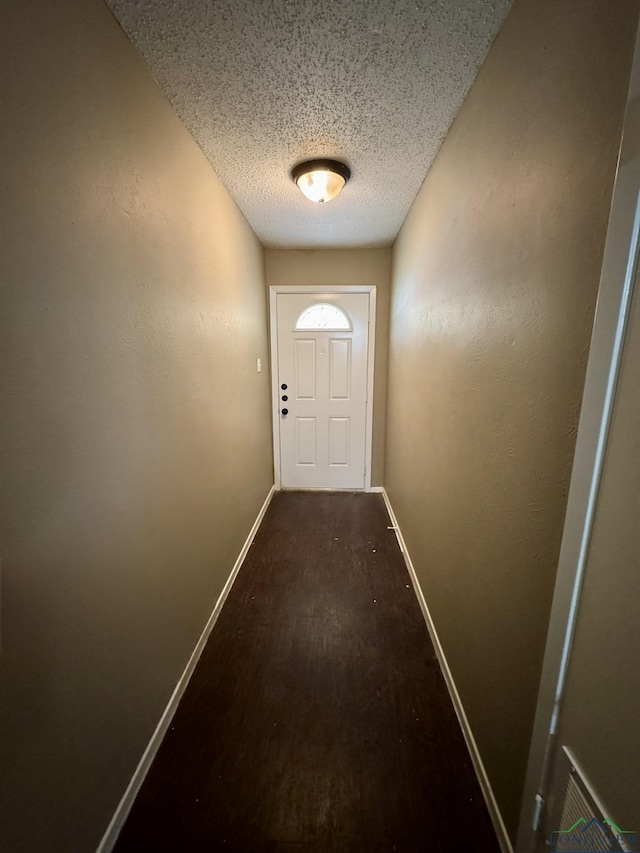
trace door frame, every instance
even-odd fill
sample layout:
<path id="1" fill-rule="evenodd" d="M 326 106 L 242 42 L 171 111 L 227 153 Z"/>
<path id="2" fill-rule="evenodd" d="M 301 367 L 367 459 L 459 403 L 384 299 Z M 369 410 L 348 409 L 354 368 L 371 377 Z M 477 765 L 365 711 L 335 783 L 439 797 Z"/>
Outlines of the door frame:
<path id="1" fill-rule="evenodd" d="M 275 490 L 281 490 L 281 465 L 279 408 L 276 404 L 279 394 L 277 370 L 278 365 L 277 320 L 277 294 L 334 294 L 369 293 L 366 406 L 365 425 L 365 469 L 364 492 L 371 491 L 372 444 L 373 432 L 373 412 L 376 316 L 376 285 L 270 285 L 269 290 L 269 312 L 272 406 L 274 477 Z"/>

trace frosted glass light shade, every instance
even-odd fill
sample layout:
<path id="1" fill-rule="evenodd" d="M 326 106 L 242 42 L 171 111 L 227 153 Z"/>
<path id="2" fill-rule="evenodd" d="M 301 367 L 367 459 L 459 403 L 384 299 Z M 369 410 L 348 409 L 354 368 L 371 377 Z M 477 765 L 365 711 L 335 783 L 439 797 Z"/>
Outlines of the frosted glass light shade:
<path id="1" fill-rule="evenodd" d="M 350 177 L 350 170 L 344 163 L 332 160 L 319 159 L 304 162 L 294 167 L 291 174 L 292 178 L 306 197 L 315 202 L 322 203 L 329 201 L 336 197 L 343 188 Z"/>
<path id="2" fill-rule="evenodd" d="M 322 203 L 331 200 L 337 196 L 344 186 L 346 182 L 342 177 L 334 173 L 322 170 L 315 170 L 304 174 L 298 179 L 297 184 L 304 195 L 312 201 Z"/>

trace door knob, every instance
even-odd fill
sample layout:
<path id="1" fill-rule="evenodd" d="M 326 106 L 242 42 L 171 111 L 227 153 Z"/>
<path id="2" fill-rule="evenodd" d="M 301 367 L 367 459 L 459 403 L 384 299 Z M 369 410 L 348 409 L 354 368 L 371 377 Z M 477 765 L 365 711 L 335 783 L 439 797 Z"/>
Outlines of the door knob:
<path id="1" fill-rule="evenodd" d="M 285 402 L 288 401 L 288 397 L 285 393 L 285 395 L 283 395 L 281 399 Z"/>
<path id="2" fill-rule="evenodd" d="M 281 385 L 281 389 L 283 390 L 287 390 L 287 386 L 288 387 L 286 383 L 284 383 Z"/>
<path id="3" fill-rule="evenodd" d="M 281 413 L 284 417 L 285 416 L 288 414 L 288 410 L 287 408 L 283 408 L 281 411 Z"/>

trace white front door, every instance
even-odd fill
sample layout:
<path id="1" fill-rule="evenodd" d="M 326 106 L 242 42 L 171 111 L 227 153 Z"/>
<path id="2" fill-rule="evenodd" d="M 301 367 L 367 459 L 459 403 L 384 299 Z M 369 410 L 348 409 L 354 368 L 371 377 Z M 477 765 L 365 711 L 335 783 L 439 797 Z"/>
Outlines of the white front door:
<path id="1" fill-rule="evenodd" d="M 276 295 L 277 358 L 278 418 L 280 446 L 281 484 L 283 488 L 312 488 L 363 489 L 365 481 L 365 464 L 369 302 L 369 293 L 280 293 Z"/>

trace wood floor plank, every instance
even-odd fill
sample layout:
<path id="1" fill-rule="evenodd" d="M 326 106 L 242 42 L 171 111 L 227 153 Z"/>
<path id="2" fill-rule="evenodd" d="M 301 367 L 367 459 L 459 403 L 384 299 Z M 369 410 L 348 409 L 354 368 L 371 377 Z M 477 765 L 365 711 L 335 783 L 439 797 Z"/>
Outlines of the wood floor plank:
<path id="1" fill-rule="evenodd" d="M 216 624 L 178 710 L 116 845 L 117 853 L 152 851 L 430 851 L 498 853 L 499 849 L 475 774 L 414 592 L 380 494 L 287 492 L 276 494 Z"/>

